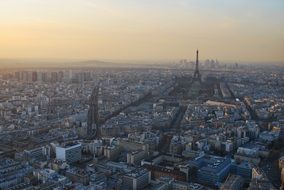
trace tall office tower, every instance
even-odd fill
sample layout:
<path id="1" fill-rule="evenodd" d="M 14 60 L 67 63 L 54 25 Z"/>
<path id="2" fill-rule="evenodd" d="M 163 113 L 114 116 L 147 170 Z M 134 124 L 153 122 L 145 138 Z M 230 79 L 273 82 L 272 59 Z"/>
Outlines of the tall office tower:
<path id="1" fill-rule="evenodd" d="M 201 83 L 201 75 L 199 71 L 199 52 L 197 49 L 196 56 L 196 61 L 195 70 L 193 78 L 193 81 L 197 81 Z"/>
<path id="2" fill-rule="evenodd" d="M 18 81 L 22 80 L 21 79 L 21 73 L 19 72 L 15 72 L 15 79 Z"/>
<path id="3" fill-rule="evenodd" d="M 87 124 L 87 132 L 89 137 L 96 135 L 97 131 L 98 133 L 98 128 L 97 128 L 99 123 L 98 102 L 98 98 L 99 86 L 95 87 L 92 93 L 89 101 L 90 101 L 88 113 Z"/>
<path id="4" fill-rule="evenodd" d="M 38 75 L 36 71 L 35 71 L 33 72 L 32 73 L 32 82 L 36 82 L 38 79 Z"/>

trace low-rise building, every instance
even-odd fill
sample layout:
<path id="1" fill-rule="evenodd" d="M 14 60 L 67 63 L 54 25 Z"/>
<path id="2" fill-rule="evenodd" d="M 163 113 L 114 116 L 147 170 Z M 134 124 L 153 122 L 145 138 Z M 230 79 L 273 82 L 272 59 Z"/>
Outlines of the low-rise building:
<path id="1" fill-rule="evenodd" d="M 242 189 L 243 185 L 244 185 L 244 181 L 242 177 L 237 175 L 229 175 L 225 182 L 222 184 L 220 189 L 223 190 L 238 190 Z"/>
<path id="2" fill-rule="evenodd" d="M 134 190 L 138 190 L 142 189 L 147 186 L 150 182 L 151 178 L 151 173 L 148 171 L 144 169 L 138 169 L 133 171 L 132 171 L 124 175 L 123 178 L 124 185 L 129 189 Z"/>
<path id="3" fill-rule="evenodd" d="M 56 149 L 56 159 L 63 161 L 66 161 L 67 163 L 71 163 L 75 162 L 80 161 L 82 156 L 81 149 L 81 144 L 73 143 L 69 144 L 65 144 L 67 145 L 60 147 L 62 146 L 57 146 Z"/>
<path id="4" fill-rule="evenodd" d="M 226 157 L 210 156 L 205 156 L 195 160 L 194 160 L 192 164 L 196 166 L 198 168 L 197 173 L 197 179 L 201 184 L 219 187 L 220 185 L 225 179 L 228 175 L 230 171 L 232 163 L 231 164 L 231 159 Z"/>
<path id="5" fill-rule="evenodd" d="M 139 165 L 141 164 L 141 160 L 147 157 L 147 152 L 143 150 L 138 151 L 140 150 L 136 151 L 134 151 L 127 153 L 127 163 L 133 165 Z"/>

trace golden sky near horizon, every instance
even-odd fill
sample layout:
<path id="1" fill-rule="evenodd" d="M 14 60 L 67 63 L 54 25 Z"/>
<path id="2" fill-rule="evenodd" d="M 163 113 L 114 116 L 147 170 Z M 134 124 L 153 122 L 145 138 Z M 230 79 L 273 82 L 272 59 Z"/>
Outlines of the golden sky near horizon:
<path id="1" fill-rule="evenodd" d="M 142 0 L 18 0 L 0 0 L 0 58 L 71 59 L 102 59 L 125 60 L 160 60 L 190 58 L 194 58 L 196 48 L 200 49 L 202 59 L 215 59 L 233 61 L 284 61 L 284 0 L 278 0 Z"/>

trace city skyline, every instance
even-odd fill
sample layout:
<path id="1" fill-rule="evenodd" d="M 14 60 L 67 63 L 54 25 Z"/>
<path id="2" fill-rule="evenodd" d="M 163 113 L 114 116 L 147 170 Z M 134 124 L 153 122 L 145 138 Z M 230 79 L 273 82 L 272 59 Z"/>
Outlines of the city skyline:
<path id="1" fill-rule="evenodd" d="M 148 0 L 135 2 L 128 0 L 117 1 L 111 0 L 106 1 L 88 0 L 79 1 L 73 0 L 59 2 L 54 0 L 47 1 L 37 0 L 13 0 L 0 2 L 0 19 L 1 23 L 0 42 L 0 58 L 35 59 L 76 59 L 85 60 L 89 59 L 130 60 L 176 60 L 186 58 L 194 58 L 193 52 L 198 48 L 202 50 L 203 59 L 216 59 L 228 61 L 269 62 L 284 62 L 284 56 L 282 52 L 284 45 L 284 26 L 280 23 L 284 23 L 284 2 L 280 0 L 267 1 L 263 0 L 253 0 L 248 2 L 244 0 L 232 1 L 217 0 L 213 2 L 208 0 L 200 1 L 193 0 L 163 1 L 158 0 L 154 2 Z"/>
<path id="2" fill-rule="evenodd" d="M 284 0 L 139 0 L 0 0 L 0 190 L 132 190 L 269 190 L 284 190 L 284 53 Z"/>

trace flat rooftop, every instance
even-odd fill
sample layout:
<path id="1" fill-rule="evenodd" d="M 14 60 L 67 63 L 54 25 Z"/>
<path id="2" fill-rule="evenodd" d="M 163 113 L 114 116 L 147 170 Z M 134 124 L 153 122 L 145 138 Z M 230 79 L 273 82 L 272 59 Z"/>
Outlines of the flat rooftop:
<path id="1" fill-rule="evenodd" d="M 61 145 L 63 146 L 59 146 L 59 147 L 64 148 L 69 148 L 78 146 L 82 145 L 79 143 L 69 143 L 65 144 Z"/>
<path id="2" fill-rule="evenodd" d="M 204 156 L 193 162 L 196 162 L 201 170 L 209 172 L 216 173 L 216 174 L 223 170 L 223 168 L 231 164 L 231 160 L 230 158 L 214 156 Z"/>
<path id="3" fill-rule="evenodd" d="M 136 178 L 141 176 L 149 172 L 149 171 L 143 168 L 142 170 L 141 168 L 139 169 L 140 168 L 136 169 L 124 175 L 127 175 L 125 176 Z"/>

